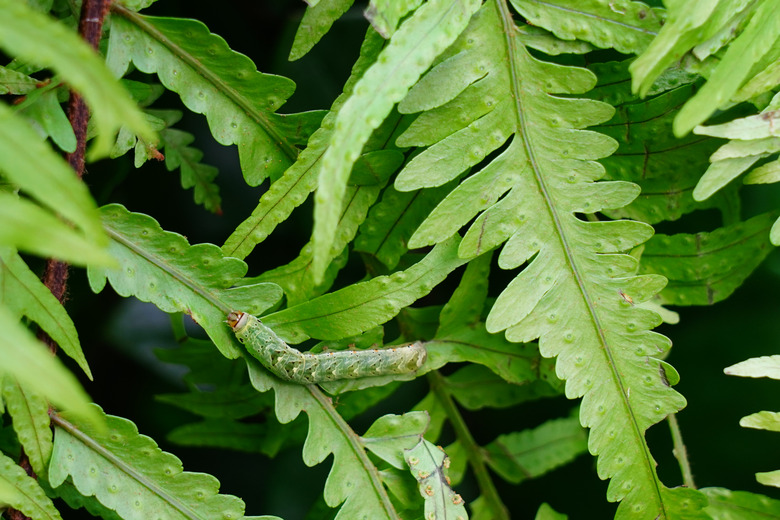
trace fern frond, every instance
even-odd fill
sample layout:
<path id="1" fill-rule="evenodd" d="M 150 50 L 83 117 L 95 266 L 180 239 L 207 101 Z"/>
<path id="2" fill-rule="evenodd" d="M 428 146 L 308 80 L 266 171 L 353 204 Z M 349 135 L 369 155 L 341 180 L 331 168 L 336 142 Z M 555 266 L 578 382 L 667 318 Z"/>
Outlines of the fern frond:
<path id="1" fill-rule="evenodd" d="M 45 137 L 50 137 L 59 148 L 65 152 L 72 153 L 76 148 L 76 138 L 67 116 L 58 99 L 57 89 L 48 90 L 39 89 L 28 94 L 24 102 L 17 109 L 19 113 L 27 117 L 35 123 L 38 130 Z"/>
<path id="2" fill-rule="evenodd" d="M 752 358 L 724 369 L 725 374 L 747 377 L 768 377 L 774 379 L 780 379 L 780 356 L 763 356 L 759 358 Z M 763 411 L 743 417 L 740 421 L 740 426 L 780 432 L 780 412 L 773 412 Z M 756 480 L 762 484 L 780 487 L 780 470 L 756 473 Z"/>
<path id="3" fill-rule="evenodd" d="M 407 18 L 374 63 L 358 81 L 351 96 L 339 110 L 328 148 L 322 158 L 322 167 L 315 199 L 315 221 L 313 237 L 313 260 L 314 280 L 319 281 L 325 271 L 332 241 L 336 233 L 350 171 L 372 131 L 382 123 L 395 105 L 441 52 L 450 45 L 467 24 L 469 19 L 481 2 L 474 0 L 431 0 Z"/>
<path id="4" fill-rule="evenodd" d="M 23 95 L 37 88 L 39 83 L 36 79 L 21 72 L 8 67 L 0 66 L 0 95 L 12 94 L 13 95 Z"/>
<path id="5" fill-rule="evenodd" d="M 127 420 L 98 411 L 105 419 L 106 429 L 95 429 L 72 418 L 60 415 L 51 416 L 55 427 L 54 450 L 49 468 L 49 482 L 55 489 L 70 477 L 80 493 L 86 496 L 94 496 L 106 507 L 114 510 L 125 520 L 150 518 L 161 515 L 165 518 L 211 520 L 215 518 L 243 519 L 244 503 L 236 497 L 218 494 L 219 482 L 213 477 L 207 474 L 184 472 L 178 459 L 170 453 L 163 452 L 151 438 L 139 434 L 134 424 Z"/>
<path id="6" fill-rule="evenodd" d="M 651 224 L 679 219 L 683 215 L 698 209 L 717 207 L 722 211 L 727 223 L 738 218 L 739 201 L 734 190 L 727 191 L 705 202 L 695 200 L 691 193 L 708 164 L 706 159 L 717 147 L 717 140 L 693 135 L 676 138 L 668 131 L 680 108 L 696 92 L 689 76 L 683 73 L 669 73 L 655 84 L 653 97 L 640 101 L 631 92 L 627 62 L 612 62 L 601 64 L 594 64 L 591 68 L 599 78 L 596 87 L 588 93 L 588 97 L 609 103 L 616 107 L 616 113 L 610 120 L 594 128 L 615 139 L 619 144 L 618 151 L 600 161 L 606 168 L 606 179 L 629 181 L 639 185 L 643 191 L 636 199 L 623 208 L 605 209 L 603 213 L 612 218 L 629 218 Z"/>
<path id="7" fill-rule="evenodd" d="M 425 258 L 408 269 L 385 276 L 380 276 L 319 297 L 304 303 L 265 316 L 262 321 L 288 342 L 299 343 L 309 338 L 328 339 L 339 339 L 361 333 L 396 316 L 401 309 L 410 305 L 428 293 L 450 273 L 466 261 L 457 256 L 458 240 L 452 239 L 436 246 Z"/>
<path id="8" fill-rule="evenodd" d="M 27 475 L 26 471 L 19 466 L 11 459 L 0 452 L 0 503 L 12 507 L 33 520 L 61 520 L 61 516 L 50 499 L 41 488 L 36 480 Z"/>
<path id="9" fill-rule="evenodd" d="M 422 0 L 371 0 L 369 7 L 365 10 L 365 15 L 375 30 L 386 39 L 390 38 L 395 31 L 401 19 L 420 5 Z"/>
<path id="10" fill-rule="evenodd" d="M 477 163 L 509 140 L 499 156 L 464 181 L 435 209 L 410 240 L 412 248 L 437 242 L 451 235 L 481 211 L 465 235 L 458 251 L 462 257 L 473 257 L 505 243 L 498 258 L 499 266 L 508 270 L 529 263 L 496 300 L 486 322 L 489 332 L 505 331 L 509 341 L 524 342 L 539 338 L 539 349 L 544 357 L 556 357 L 556 373 L 565 380 L 567 397 L 583 397 L 580 420 L 590 430 L 589 449 L 598 459 L 599 477 L 611 479 L 607 495 L 610 501 L 621 501 L 616 518 L 698 518 L 705 498 L 692 489 L 669 489 L 660 482 L 643 433 L 648 427 L 684 407 L 685 400 L 665 383 L 660 356 L 670 347 L 667 339 L 648 330 L 661 322 L 656 314 L 632 306 L 620 293 L 642 302 L 660 290 L 665 282 L 661 276 L 636 276 L 637 261 L 621 253 L 647 240 L 653 232 L 649 226 L 632 221 L 584 222 L 575 215 L 622 207 L 639 194 L 636 185 L 622 182 L 594 182 L 604 171 L 594 160 L 615 151 L 614 140 L 580 129 L 612 117 L 612 108 L 596 101 L 556 97 L 552 94 L 574 94 L 588 90 L 596 83 L 589 71 L 547 63 L 533 58 L 514 36 L 512 16 L 500 2 L 486 4 L 442 62 L 428 73 L 429 81 L 470 83 L 451 100 L 421 92 L 406 110 L 415 110 L 420 106 L 441 106 L 420 116 L 398 142 L 430 147 L 411 161 L 396 179 L 396 189 L 405 190 L 441 185 Z M 447 67 L 448 60 L 460 60 L 461 68 Z M 448 119 L 460 126 L 440 124 Z"/>
<path id="11" fill-rule="evenodd" d="M 86 186 L 74 176 L 68 164 L 43 142 L 23 118 L 4 105 L 0 103 L 0 156 L 4 157 L 0 169 L 6 179 L 46 207 L 74 224 L 78 229 L 73 230 L 53 214 L 26 200 L 18 199 L 9 193 L 0 193 L 5 201 L 0 206 L 0 243 L 39 254 L 63 259 L 81 264 L 91 262 L 107 264 L 111 262 L 101 247 L 106 244 L 106 237 L 100 226 L 99 219 L 95 204 Z"/>
<path id="12" fill-rule="evenodd" d="M 11 376 L 15 378 L 28 389 L 42 395 L 53 404 L 80 414 L 90 421 L 98 420 L 89 407 L 89 398 L 74 376 L 57 358 L 53 357 L 46 347 L 34 337 L 32 333 L 20 324 L 18 318 L 10 313 L 4 306 L 0 306 L 0 328 L 3 332 L 0 336 L 0 357 L 4 360 L 0 372 L 5 376 Z"/>
<path id="13" fill-rule="evenodd" d="M 323 493 L 325 502 L 331 507 L 341 506 L 335 518 L 347 520 L 371 513 L 371 518 L 378 520 L 390 519 L 399 520 L 398 515 L 383 484 L 378 470 L 368 457 L 361 439 L 335 410 L 330 399 L 314 385 L 303 386 L 284 382 L 272 376 L 255 360 L 247 356 L 247 363 L 252 383 L 261 393 L 274 388 L 276 399 L 276 416 L 282 424 L 293 421 L 303 410 L 309 417 L 309 430 L 303 451 L 304 462 L 310 466 L 320 463 L 332 453 L 334 460 Z M 407 414 L 409 419 L 397 421 L 395 426 L 403 430 L 416 429 L 415 425 L 408 426 L 408 421 L 416 422 L 414 414 Z"/>
<path id="14" fill-rule="evenodd" d="M 420 493 L 425 500 L 425 518 L 453 518 L 457 520 L 466 520 L 468 517 L 465 510 L 463 499 L 449 487 L 445 470 L 448 464 L 445 451 L 422 438 L 414 448 L 405 450 L 405 458 L 411 472 L 419 482 Z"/>
<path id="15" fill-rule="evenodd" d="M 329 289 L 339 271 L 347 261 L 347 245 L 351 242 L 388 179 L 403 161 L 403 156 L 395 150 L 371 150 L 372 146 L 367 142 L 365 152 L 355 164 L 350 184 L 345 190 L 345 201 L 327 258 L 328 266 L 321 279 L 317 281 L 313 267 L 314 244 L 310 242 L 303 247 L 299 256 L 286 265 L 266 272 L 257 278 L 258 281 L 270 281 L 283 287 L 290 306 L 318 296 Z M 385 122 L 393 122 L 392 118 Z"/>
<path id="16" fill-rule="evenodd" d="M 29 388 L 25 387 L 12 377 L 4 376 L 2 380 L 2 399 L 6 409 L 11 416 L 17 437 L 24 450 L 34 471 L 38 475 L 43 475 L 48 464 L 52 451 L 52 437 L 48 412 L 49 404 L 42 396 Z"/>
<path id="17" fill-rule="evenodd" d="M 274 304 L 281 296 L 281 291 L 274 285 L 265 283 L 233 288 L 234 283 L 246 273 L 246 264 L 241 260 L 224 256 L 217 246 L 210 244 L 189 245 L 184 237 L 175 233 L 163 231 L 155 220 L 145 215 L 130 212 L 120 205 L 110 205 L 102 208 L 104 226 L 111 239 L 109 250 L 120 266 L 116 269 L 90 268 L 88 272 L 90 285 L 95 292 L 102 290 L 108 279 L 118 294 L 125 296 L 133 295 L 142 300 L 152 302 L 165 312 L 187 312 L 203 327 L 222 353 L 229 358 L 236 358 L 243 350 L 236 347 L 231 333 L 224 325 L 225 314 L 235 309 L 245 309 L 249 312 L 260 313 Z"/>
<path id="18" fill-rule="evenodd" d="M 295 35 L 288 59 L 292 61 L 299 59 L 309 52 L 323 36 L 327 33 L 334 22 L 350 8 L 355 0 L 323 0 L 316 2 L 309 2 Z"/>
<path id="19" fill-rule="evenodd" d="M 389 269 L 394 269 L 407 250 L 407 244 L 414 231 L 423 221 L 432 207 L 436 206 L 453 187 L 445 186 L 435 189 L 412 192 L 400 192 L 390 185 L 384 190 L 381 201 L 372 207 L 355 240 L 354 250 L 372 254 Z"/>
<path id="20" fill-rule="evenodd" d="M 291 214 L 294 209 L 305 201 L 308 196 L 316 187 L 321 164 L 321 159 L 328 147 L 338 109 L 344 104 L 351 94 L 354 86 L 367 68 L 374 62 L 384 43 L 380 36 L 371 31 L 366 36 L 360 50 L 360 55 L 344 88 L 344 92 L 335 100 L 330 110 L 324 118 L 321 126 L 311 137 L 306 148 L 302 151 L 298 158 L 279 180 L 271 184 L 269 190 L 263 194 L 257 206 L 249 217 L 239 225 L 226 241 L 222 248 L 226 255 L 242 258 L 246 257 L 258 243 L 262 242 L 273 230 L 276 226 Z"/>
<path id="21" fill-rule="evenodd" d="M 244 178 L 251 185 L 258 185 L 267 177 L 277 178 L 298 156 L 298 145 L 303 145 L 320 118 L 317 113 L 282 116 L 274 113 L 292 93 L 295 85 L 288 79 L 257 72 L 253 63 L 245 56 L 232 51 L 222 38 L 209 32 L 205 25 L 195 20 L 148 17 L 135 13 L 116 4 L 111 4 L 115 15 L 112 20 L 107 61 L 116 76 L 122 76 L 131 62 L 140 70 L 147 73 L 156 73 L 166 88 L 178 93 L 186 106 L 192 111 L 206 116 L 214 138 L 223 145 L 237 144 Z"/>
<path id="22" fill-rule="evenodd" d="M 567 520 L 569 516 L 556 512 L 548 503 L 543 503 L 539 508 L 536 515 L 534 520 Z"/>
<path id="23" fill-rule="evenodd" d="M 624 54 L 637 54 L 648 46 L 661 28 L 663 21 L 663 9 L 652 8 L 642 2 L 623 0 L 615 1 L 587 0 L 555 0 L 551 2 L 535 0 L 511 0 L 512 5 L 534 26 L 542 27 L 550 31 L 562 40 L 580 40 L 588 42 L 599 48 L 614 48 Z"/>
<path id="24" fill-rule="evenodd" d="M 670 281 L 659 295 L 661 304 L 680 305 L 711 305 L 729 297 L 773 250 L 767 238 L 768 232 L 776 218 L 776 214 L 763 214 L 737 224 L 720 228 L 710 233 L 667 235 L 656 235 L 647 242 L 642 253 L 640 272 L 645 273 L 656 273 L 664 276 Z"/>
<path id="25" fill-rule="evenodd" d="M 763 0 L 753 3 L 736 0 L 721 0 L 702 4 L 681 2 L 670 5 L 668 21 L 652 44 L 631 66 L 634 90 L 645 96 L 656 77 L 672 63 L 680 59 L 682 55 L 692 49 L 694 54 L 703 59 L 734 36 L 738 29 L 743 29 L 729 45 L 719 62 L 708 76 L 708 81 L 683 108 L 675 120 L 673 128 L 676 135 L 682 136 L 709 117 L 716 110 L 724 107 L 734 98 L 745 99 L 744 94 L 738 94 L 740 87 L 750 84 L 748 89 L 753 96 L 759 94 L 757 86 L 773 87 L 772 81 L 755 77 L 780 58 L 780 47 L 776 44 L 780 38 L 780 23 L 774 15 L 780 7 L 778 0 Z"/>
<path id="26" fill-rule="evenodd" d="M 92 117 L 98 131 L 96 143 L 90 152 L 90 158 L 102 157 L 109 153 L 113 136 L 120 126 L 126 125 L 149 142 L 155 140 L 153 133 L 128 95 L 114 79 L 95 52 L 71 30 L 63 24 L 29 8 L 27 3 L 10 0 L 1 0 L 0 5 L 0 46 L 9 54 L 45 66 L 49 66 L 75 89 L 82 94 L 92 110 Z"/>
<path id="27" fill-rule="evenodd" d="M 739 520 L 743 518 L 780 517 L 780 500 L 770 498 L 764 495 L 742 491 L 733 491 L 723 488 L 713 488 L 700 489 L 710 500 L 706 510 L 713 518 L 720 520 Z"/>
<path id="28" fill-rule="evenodd" d="M 220 387 L 208 392 L 192 392 L 184 394 L 179 393 L 173 394 L 159 394 L 155 396 L 156 400 L 164 402 L 202 416 L 212 418 L 238 419 L 254 415 L 267 408 L 271 403 L 267 397 L 256 392 L 251 386 L 245 384 L 240 386 L 230 387 Z"/>
<path id="29" fill-rule="evenodd" d="M 73 359 L 92 381 L 92 374 L 81 347 L 75 326 L 63 306 L 27 265 L 17 252 L 4 248 L 0 248 L 0 302 L 4 303 L 7 309 L 18 316 L 25 316 L 39 325 L 58 345 L 62 351 Z"/>
<path id="30" fill-rule="evenodd" d="M 717 125 L 695 127 L 694 133 L 731 140 L 719 148 L 710 158 L 711 164 L 700 180 L 694 191 L 694 197 L 698 200 L 704 200 L 721 189 L 760 160 L 774 156 L 780 151 L 780 138 L 776 137 L 775 121 L 780 122 L 777 111 L 780 107 L 780 96 L 776 95 L 772 101 L 761 113 Z M 780 177 L 775 173 L 777 169 L 777 160 L 762 165 L 751 172 L 744 183 L 768 183 L 777 182 Z"/>
<path id="31" fill-rule="evenodd" d="M 507 481 L 517 484 L 529 478 L 534 478 L 568 462 L 587 451 L 586 434 L 576 418 L 562 418 L 545 422 L 537 428 L 501 435 L 485 447 L 485 457 L 488 464 Z"/>
<path id="32" fill-rule="evenodd" d="M 165 160 L 166 168 L 170 171 L 181 169 L 181 184 L 184 189 L 194 187 L 194 199 L 197 204 L 202 204 L 207 210 L 217 214 L 221 213 L 221 200 L 218 187 L 213 181 L 219 172 L 216 167 L 201 163 L 203 152 L 188 145 L 194 141 L 194 136 L 190 133 L 175 129 L 169 128 L 160 133 L 161 144 L 165 151 Z"/>
<path id="33" fill-rule="evenodd" d="M 279 450 L 279 446 L 268 441 L 267 436 L 268 424 L 248 423 L 226 419 L 205 419 L 207 420 L 182 425 L 171 430 L 166 436 L 168 440 L 180 446 L 206 448 L 214 448 L 234 450 L 250 453 L 261 453 L 271 457 L 275 456 Z M 299 437 L 287 429 L 284 434 L 288 439 Z"/>

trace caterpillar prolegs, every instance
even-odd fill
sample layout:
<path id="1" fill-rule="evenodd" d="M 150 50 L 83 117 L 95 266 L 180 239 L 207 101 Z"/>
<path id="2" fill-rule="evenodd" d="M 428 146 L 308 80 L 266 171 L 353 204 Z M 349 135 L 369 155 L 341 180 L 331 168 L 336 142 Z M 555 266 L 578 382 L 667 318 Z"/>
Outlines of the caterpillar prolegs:
<path id="1" fill-rule="evenodd" d="M 315 384 L 332 381 L 395 374 L 406 374 L 416 371 L 425 361 L 427 354 L 422 344 L 418 342 L 406 346 L 384 349 L 337 351 L 314 354 L 301 352 L 289 346 L 270 329 L 264 325 L 254 315 L 235 311 L 228 314 L 227 321 L 239 341 L 246 346 L 249 353 L 259 360 L 265 367 L 281 379 L 300 384 Z"/>

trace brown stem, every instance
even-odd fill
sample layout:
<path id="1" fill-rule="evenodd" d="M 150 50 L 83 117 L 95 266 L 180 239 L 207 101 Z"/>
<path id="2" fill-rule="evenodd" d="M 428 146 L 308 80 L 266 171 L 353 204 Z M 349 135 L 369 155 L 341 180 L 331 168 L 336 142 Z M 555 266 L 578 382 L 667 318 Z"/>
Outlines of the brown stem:
<path id="1" fill-rule="evenodd" d="M 76 151 L 66 154 L 66 159 L 80 179 L 83 175 L 85 163 L 84 161 L 87 137 L 87 125 L 89 118 L 89 111 L 83 99 L 78 93 L 71 91 L 68 103 L 68 117 L 77 140 Z M 109 10 L 110 0 L 83 0 L 79 24 L 79 33 L 90 46 L 97 50 L 102 33 L 102 28 L 104 19 Z M 65 300 L 67 290 L 68 264 L 51 258 L 47 263 L 43 278 L 44 283 L 61 303 Z M 56 353 L 57 345 L 44 331 L 39 330 L 38 337 L 48 346 L 52 353 Z M 10 507 L 7 511 L 9 520 L 30 520 L 21 512 Z M 19 465 L 35 478 L 27 456 L 22 449 Z"/>

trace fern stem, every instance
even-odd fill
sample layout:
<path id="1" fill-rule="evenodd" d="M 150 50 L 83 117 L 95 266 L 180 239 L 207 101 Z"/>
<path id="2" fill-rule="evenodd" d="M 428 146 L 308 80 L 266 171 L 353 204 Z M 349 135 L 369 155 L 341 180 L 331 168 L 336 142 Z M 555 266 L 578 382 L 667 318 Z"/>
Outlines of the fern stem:
<path id="1" fill-rule="evenodd" d="M 482 448 L 477 444 L 450 394 L 445 387 L 443 377 L 438 371 L 430 371 L 426 376 L 429 382 L 431 390 L 442 405 L 455 433 L 456 437 L 464 449 L 478 485 L 481 495 L 489 506 L 489 510 L 493 512 L 496 520 L 509 519 L 509 514 L 500 497 L 486 466 L 482 452 Z"/>
<path id="2" fill-rule="evenodd" d="M 673 454 L 677 460 L 680 467 L 683 479 L 683 483 L 687 488 L 696 489 L 696 487 L 691 469 L 686 447 L 683 441 L 681 431 L 676 418 L 676 414 L 670 414 L 667 418 L 670 427 L 673 443 Z"/>

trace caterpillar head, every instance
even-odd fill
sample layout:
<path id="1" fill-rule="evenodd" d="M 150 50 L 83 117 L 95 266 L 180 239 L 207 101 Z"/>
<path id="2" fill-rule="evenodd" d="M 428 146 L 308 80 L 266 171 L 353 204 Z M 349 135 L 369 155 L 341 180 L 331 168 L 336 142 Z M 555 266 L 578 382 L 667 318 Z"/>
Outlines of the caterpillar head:
<path id="1" fill-rule="evenodd" d="M 231 327 L 234 331 L 243 328 L 246 324 L 248 320 L 248 314 L 243 312 L 237 311 L 231 311 L 227 316 L 227 322 Z"/>

